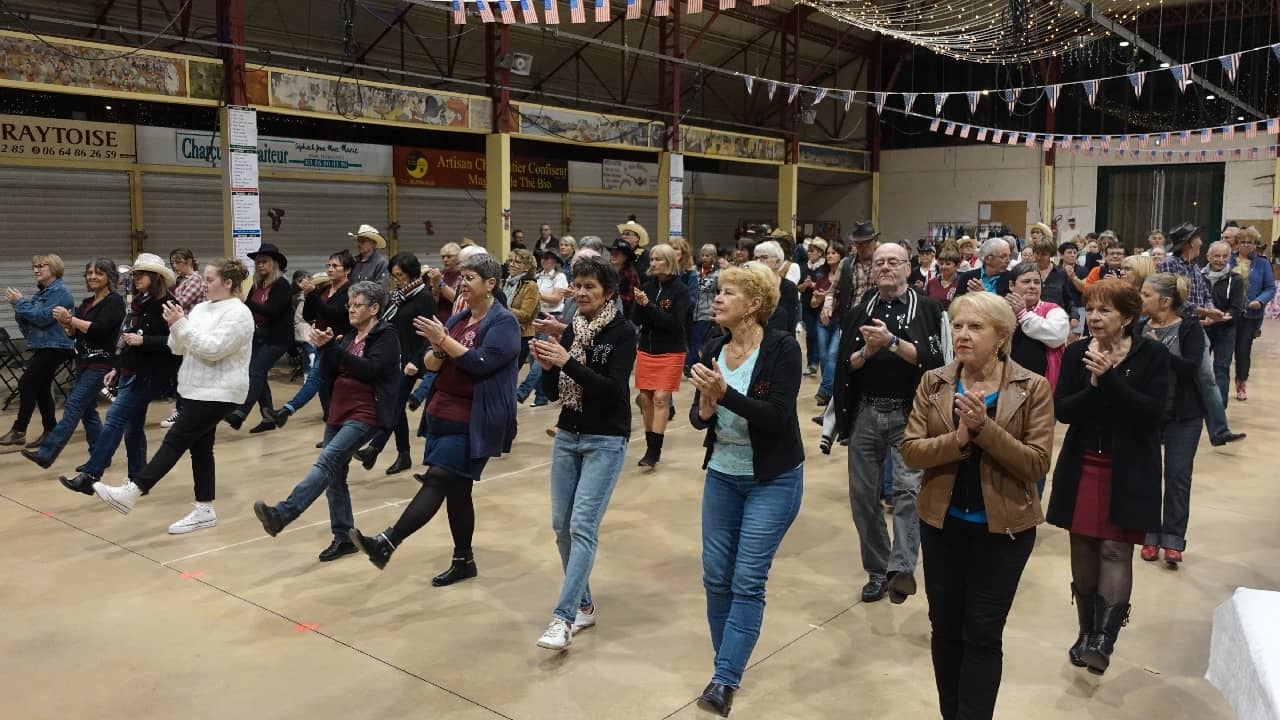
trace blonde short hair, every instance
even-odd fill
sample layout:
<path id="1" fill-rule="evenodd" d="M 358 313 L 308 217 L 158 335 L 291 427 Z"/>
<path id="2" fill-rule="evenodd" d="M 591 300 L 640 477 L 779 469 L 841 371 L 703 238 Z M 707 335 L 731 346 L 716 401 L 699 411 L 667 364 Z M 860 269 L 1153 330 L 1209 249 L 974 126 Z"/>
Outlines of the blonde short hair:
<path id="1" fill-rule="evenodd" d="M 720 271 L 718 283 L 722 286 L 727 284 L 736 286 L 742 291 L 749 301 L 759 299 L 762 303 L 754 318 L 762 327 L 766 325 L 778 306 L 780 294 L 778 278 L 775 272 L 766 265 L 758 261 L 751 261 L 739 266 L 731 266 Z"/>
<path id="2" fill-rule="evenodd" d="M 43 255 L 36 255 L 32 257 L 32 262 L 34 266 L 42 263 L 47 265 L 51 273 L 57 278 L 63 278 L 65 271 L 65 263 L 59 255 L 55 254 L 47 254 Z"/>
<path id="3" fill-rule="evenodd" d="M 985 292 L 968 293 L 956 297 L 948 309 L 948 314 L 953 320 L 966 310 L 974 312 L 989 322 L 1003 339 L 996 349 L 997 356 L 1003 360 L 1009 357 L 1011 350 L 1012 338 L 1017 325 L 1017 320 L 1007 301 L 995 293 Z"/>
<path id="4" fill-rule="evenodd" d="M 1261 245 L 1261 235 L 1259 230 L 1253 226 L 1248 226 L 1237 231 L 1235 235 L 1235 240 L 1238 242 L 1243 239 L 1251 239 L 1257 245 Z"/>
<path id="5" fill-rule="evenodd" d="M 668 270 L 667 275 L 674 276 L 678 274 L 680 270 L 675 250 L 671 245 L 663 243 L 655 245 L 649 250 L 650 259 L 657 258 L 665 259 Z M 648 275 L 656 275 L 651 261 L 648 271 Z"/>
<path id="6" fill-rule="evenodd" d="M 1124 278 L 1139 289 L 1148 278 L 1157 272 L 1154 260 L 1150 256 L 1138 255 L 1133 255 L 1125 258 L 1122 264 L 1129 272 Z"/>

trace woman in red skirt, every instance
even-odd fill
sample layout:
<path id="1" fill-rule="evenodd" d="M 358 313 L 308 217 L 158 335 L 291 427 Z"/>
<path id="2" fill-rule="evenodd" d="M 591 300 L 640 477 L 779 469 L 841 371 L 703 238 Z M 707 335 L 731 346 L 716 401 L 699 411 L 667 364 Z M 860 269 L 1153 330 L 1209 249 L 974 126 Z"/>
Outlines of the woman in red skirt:
<path id="1" fill-rule="evenodd" d="M 1170 358 L 1165 346 L 1135 333 L 1142 302 L 1138 291 L 1126 281 L 1113 279 L 1096 282 L 1083 293 L 1090 338 L 1075 343 L 1065 351 L 1055 397 L 1055 414 L 1058 421 L 1069 425 L 1056 465 L 1047 521 L 1070 531 L 1072 591 L 1078 614 L 1079 636 L 1069 651 L 1070 662 L 1100 676 L 1107 668 L 1120 628 L 1127 622 L 1132 585 L 1134 545 L 1142 545 L 1147 532 L 1160 526 L 1161 500 L 1160 420 L 1169 396 Z"/>
<path id="2" fill-rule="evenodd" d="M 671 414 L 671 394 L 679 389 L 687 347 L 685 335 L 690 313 L 690 299 L 688 288 L 679 277 L 678 260 L 674 249 L 668 244 L 658 244 L 649 251 L 649 276 L 642 289 L 635 292 L 634 320 L 639 330 L 637 358 L 635 364 L 636 382 L 646 435 L 646 451 L 638 465 L 652 469 L 660 459 L 665 430 Z"/>

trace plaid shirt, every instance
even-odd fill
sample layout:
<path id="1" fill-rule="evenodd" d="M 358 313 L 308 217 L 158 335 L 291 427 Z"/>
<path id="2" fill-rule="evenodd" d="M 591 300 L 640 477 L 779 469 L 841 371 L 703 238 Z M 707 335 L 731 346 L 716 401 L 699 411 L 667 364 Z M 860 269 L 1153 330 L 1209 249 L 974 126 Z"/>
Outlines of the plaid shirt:
<path id="1" fill-rule="evenodd" d="M 206 287 L 203 279 L 198 273 L 192 273 L 180 278 L 171 293 L 186 313 L 190 313 L 193 307 L 207 299 Z"/>
<path id="2" fill-rule="evenodd" d="M 1177 255 L 1168 255 L 1157 268 L 1157 272 L 1181 275 L 1187 279 L 1189 287 L 1189 293 L 1186 303 L 1187 310 L 1191 311 L 1202 307 L 1209 308 L 1213 307 L 1210 289 L 1203 275 L 1193 266 Z"/>

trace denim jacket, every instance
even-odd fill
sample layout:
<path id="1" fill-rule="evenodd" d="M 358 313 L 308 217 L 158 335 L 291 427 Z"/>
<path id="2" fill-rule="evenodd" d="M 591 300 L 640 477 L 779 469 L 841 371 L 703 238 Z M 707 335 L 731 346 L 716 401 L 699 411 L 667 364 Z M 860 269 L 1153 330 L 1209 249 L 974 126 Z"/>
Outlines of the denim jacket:
<path id="1" fill-rule="evenodd" d="M 74 310 L 74 299 L 61 278 L 56 278 L 46 287 L 40 289 L 31 297 L 23 297 L 15 303 L 14 308 L 19 330 L 27 342 L 27 347 L 32 350 L 41 349 L 74 349 L 74 341 L 53 317 L 53 308 L 60 306 L 70 311 Z"/>
<path id="2" fill-rule="evenodd" d="M 1255 253 L 1250 261 L 1249 276 L 1245 296 L 1245 308 L 1242 316 L 1251 319 L 1261 319 L 1267 304 L 1276 296 L 1276 285 L 1271 263 L 1259 253 Z M 1263 306 L 1256 310 L 1249 309 L 1249 303 L 1257 301 Z M 1232 267 L 1236 265 L 1236 258 L 1232 256 Z"/>

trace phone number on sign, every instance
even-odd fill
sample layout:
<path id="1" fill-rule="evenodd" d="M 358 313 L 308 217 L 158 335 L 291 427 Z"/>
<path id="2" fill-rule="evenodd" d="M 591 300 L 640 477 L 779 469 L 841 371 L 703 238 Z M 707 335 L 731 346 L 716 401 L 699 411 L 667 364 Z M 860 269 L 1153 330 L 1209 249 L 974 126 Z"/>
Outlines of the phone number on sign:
<path id="1" fill-rule="evenodd" d="M 119 158 L 117 151 L 109 149 L 95 148 L 74 148 L 47 146 L 28 146 L 20 144 L 6 144 L 0 143 L 0 155 L 22 155 L 26 156 L 71 159 L 93 159 L 110 160 Z"/>

